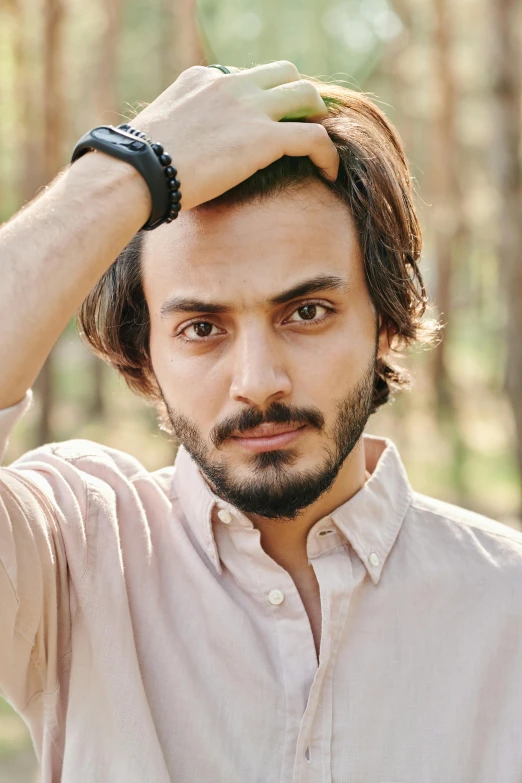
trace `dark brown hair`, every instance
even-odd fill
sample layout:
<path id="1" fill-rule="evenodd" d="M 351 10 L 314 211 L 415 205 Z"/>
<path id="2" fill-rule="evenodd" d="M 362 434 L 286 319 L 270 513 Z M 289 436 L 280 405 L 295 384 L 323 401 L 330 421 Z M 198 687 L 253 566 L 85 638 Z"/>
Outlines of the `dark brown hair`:
<path id="1" fill-rule="evenodd" d="M 431 343 L 439 330 L 437 324 L 423 320 L 427 303 L 426 289 L 418 266 L 422 243 L 421 231 L 413 202 L 412 181 L 402 144 L 397 132 L 385 115 L 367 95 L 343 87 L 313 80 L 329 108 L 329 115 L 322 122 L 338 150 L 340 158 L 339 176 L 335 183 L 327 180 L 309 158 L 283 157 L 199 209 L 208 209 L 218 205 L 239 205 L 266 198 L 319 179 L 350 209 L 357 230 L 369 292 L 377 314 L 388 330 L 392 352 L 399 353 L 414 342 Z M 140 258 L 143 233 L 138 233 L 121 253 L 82 304 L 78 314 L 80 330 L 96 353 L 121 372 L 131 389 L 152 401 L 161 402 L 151 363 L 149 349 L 150 322 L 141 280 Z M 407 386 L 409 378 L 405 370 L 395 365 L 389 355 L 378 360 L 374 386 L 373 411 L 388 400 L 392 389 Z"/>

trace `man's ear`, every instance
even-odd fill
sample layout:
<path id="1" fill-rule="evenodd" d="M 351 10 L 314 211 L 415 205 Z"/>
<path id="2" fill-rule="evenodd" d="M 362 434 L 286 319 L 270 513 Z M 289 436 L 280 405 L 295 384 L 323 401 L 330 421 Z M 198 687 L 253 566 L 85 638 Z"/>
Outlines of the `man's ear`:
<path id="1" fill-rule="evenodd" d="M 380 315 L 378 316 L 379 322 L 378 344 L 377 351 L 377 358 L 380 359 L 387 355 L 392 350 L 392 342 L 395 335 L 396 331 L 390 323 Z"/>

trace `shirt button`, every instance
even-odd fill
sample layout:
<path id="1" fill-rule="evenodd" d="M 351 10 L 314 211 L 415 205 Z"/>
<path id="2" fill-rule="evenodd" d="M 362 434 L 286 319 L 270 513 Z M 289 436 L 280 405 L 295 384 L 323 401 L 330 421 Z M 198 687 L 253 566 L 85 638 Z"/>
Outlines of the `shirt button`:
<path id="1" fill-rule="evenodd" d="M 380 564 L 380 560 L 378 556 L 375 552 L 372 552 L 369 556 L 369 561 L 372 566 L 376 567 Z"/>
<path id="2" fill-rule="evenodd" d="M 232 515 L 229 511 L 225 509 L 222 509 L 218 511 L 218 516 L 221 521 L 226 524 L 230 523 L 232 519 Z"/>
<path id="3" fill-rule="evenodd" d="M 280 589 L 275 589 L 270 592 L 268 597 L 271 604 L 276 605 L 281 604 L 284 600 L 284 594 Z"/>

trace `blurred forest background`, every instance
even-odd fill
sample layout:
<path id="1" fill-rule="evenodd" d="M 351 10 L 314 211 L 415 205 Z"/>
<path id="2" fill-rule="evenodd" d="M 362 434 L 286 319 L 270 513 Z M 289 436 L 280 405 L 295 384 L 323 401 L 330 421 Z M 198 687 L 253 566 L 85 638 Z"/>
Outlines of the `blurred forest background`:
<path id="1" fill-rule="evenodd" d="M 246 67 L 269 60 L 290 58 L 304 74 L 340 81 L 351 88 L 371 92 L 402 134 L 416 183 L 417 201 L 425 238 L 422 266 L 435 308 L 447 325 L 441 346 L 408 358 L 415 375 L 414 387 L 372 418 L 370 431 L 391 436 L 399 446 L 415 489 L 476 510 L 514 526 L 520 526 L 522 446 L 522 337 L 521 4 L 513 0 L 182 0 L 15 0 L 0 0 L 0 220 L 7 220 L 67 163 L 76 139 L 96 123 L 121 123 L 138 103 L 152 101 L 186 66 L 219 62 Z M 129 451 L 152 470 L 173 460 L 175 447 L 157 428 L 153 412 L 132 396 L 112 371 L 88 353 L 70 323 L 37 381 L 36 403 L 12 436 L 6 461 L 43 442 L 84 436 Z M 34 783 L 39 775 L 25 724 L 0 699 L 0 783 Z"/>

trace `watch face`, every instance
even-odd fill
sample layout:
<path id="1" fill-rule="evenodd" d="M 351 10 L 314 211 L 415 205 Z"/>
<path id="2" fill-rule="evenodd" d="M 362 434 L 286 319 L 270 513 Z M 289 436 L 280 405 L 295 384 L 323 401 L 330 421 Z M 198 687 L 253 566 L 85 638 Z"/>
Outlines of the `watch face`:
<path id="1" fill-rule="evenodd" d="M 95 138 L 110 144 L 126 147 L 131 150 L 137 152 L 143 150 L 146 146 L 145 142 L 132 138 L 130 138 L 120 131 L 109 127 L 100 127 L 93 129 L 92 134 Z"/>
<path id="2" fill-rule="evenodd" d="M 122 137 L 121 133 L 112 129 L 108 127 L 100 127 L 93 129 L 92 134 L 95 138 L 111 143 L 117 144 L 121 141 Z"/>

